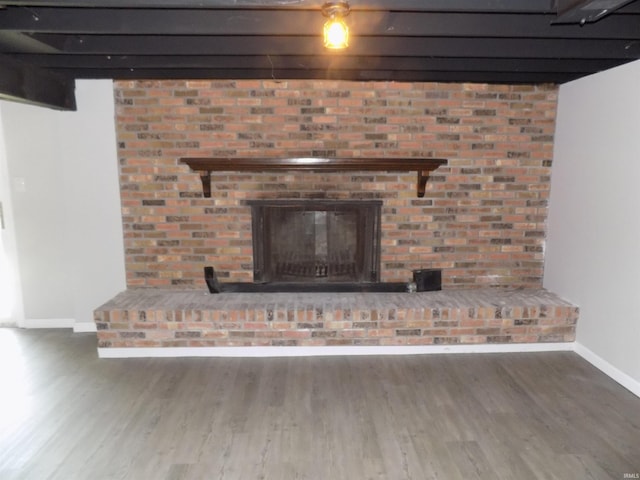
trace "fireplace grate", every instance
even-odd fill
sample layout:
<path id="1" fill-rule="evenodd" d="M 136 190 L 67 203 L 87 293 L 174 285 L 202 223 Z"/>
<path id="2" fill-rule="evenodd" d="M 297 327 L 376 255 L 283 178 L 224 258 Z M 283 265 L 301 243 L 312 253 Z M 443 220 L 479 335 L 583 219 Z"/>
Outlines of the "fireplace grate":
<path id="1" fill-rule="evenodd" d="M 276 273 L 280 276 L 286 276 L 312 278 L 343 277 L 353 277 L 356 273 L 356 262 L 348 260 L 354 256 L 347 251 L 343 251 L 331 257 L 330 259 L 305 256 L 303 257 L 295 253 L 290 253 L 285 260 L 276 262 Z"/>

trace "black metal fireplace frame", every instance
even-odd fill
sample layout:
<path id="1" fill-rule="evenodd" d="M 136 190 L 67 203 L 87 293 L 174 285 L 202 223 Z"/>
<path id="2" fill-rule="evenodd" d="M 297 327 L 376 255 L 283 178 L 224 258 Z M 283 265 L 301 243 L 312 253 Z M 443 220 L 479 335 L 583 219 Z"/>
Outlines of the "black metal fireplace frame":
<path id="1" fill-rule="evenodd" d="M 381 211 L 382 201 L 378 200 L 303 199 L 282 199 L 264 200 L 247 200 L 246 203 L 252 210 L 252 223 L 254 274 L 254 283 L 291 283 L 293 282 L 274 279 L 274 274 L 269 257 L 265 251 L 269 247 L 270 231 L 269 218 L 275 209 L 291 209 L 296 212 L 345 211 L 355 213 L 357 220 L 357 241 L 358 271 L 353 283 L 377 283 L 380 279 L 381 223 Z M 295 283 L 319 283 L 304 281 Z"/>

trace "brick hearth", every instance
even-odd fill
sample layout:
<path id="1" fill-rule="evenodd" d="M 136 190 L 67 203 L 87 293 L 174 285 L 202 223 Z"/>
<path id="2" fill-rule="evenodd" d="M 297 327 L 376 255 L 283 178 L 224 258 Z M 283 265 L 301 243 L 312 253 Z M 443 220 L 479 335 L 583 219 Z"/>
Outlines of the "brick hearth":
<path id="1" fill-rule="evenodd" d="M 100 348 L 135 347 L 210 347 L 233 346 L 330 346 L 347 345 L 374 346 L 460 344 L 569 342 L 575 340 L 575 327 L 579 312 L 576 306 L 543 289 L 482 289 L 411 293 L 228 293 L 216 295 L 194 290 L 130 289 L 120 294 L 94 311 Z"/>

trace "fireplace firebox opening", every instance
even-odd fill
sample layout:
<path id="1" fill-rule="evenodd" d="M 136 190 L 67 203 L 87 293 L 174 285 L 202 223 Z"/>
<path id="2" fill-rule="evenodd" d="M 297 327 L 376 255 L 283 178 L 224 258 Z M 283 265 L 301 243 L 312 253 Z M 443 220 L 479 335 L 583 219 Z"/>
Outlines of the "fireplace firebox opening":
<path id="1" fill-rule="evenodd" d="M 306 199 L 282 200 L 251 200 L 246 203 L 251 206 L 254 267 L 254 282 L 267 283 L 374 283 L 380 281 L 380 237 L 381 201 Z"/>

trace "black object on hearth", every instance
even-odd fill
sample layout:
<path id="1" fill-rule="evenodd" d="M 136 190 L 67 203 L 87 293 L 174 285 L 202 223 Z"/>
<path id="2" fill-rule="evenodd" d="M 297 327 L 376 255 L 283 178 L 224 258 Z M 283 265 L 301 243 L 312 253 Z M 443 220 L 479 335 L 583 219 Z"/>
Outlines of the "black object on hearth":
<path id="1" fill-rule="evenodd" d="M 204 272 L 205 280 L 210 293 L 221 293 L 222 290 L 219 282 L 218 281 L 216 273 L 213 267 L 209 266 L 204 266 Z"/>
<path id="2" fill-rule="evenodd" d="M 441 290 L 441 269 L 420 269 L 418 270 L 413 270 L 413 280 L 416 285 L 416 291 L 420 292 L 425 291 L 437 291 Z"/>

